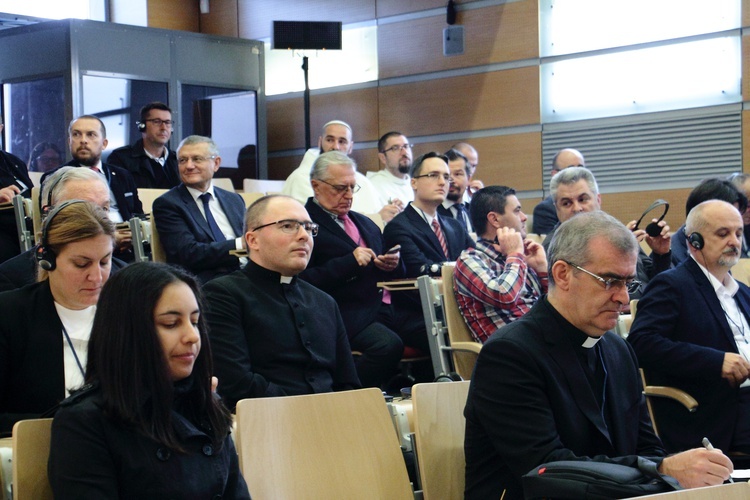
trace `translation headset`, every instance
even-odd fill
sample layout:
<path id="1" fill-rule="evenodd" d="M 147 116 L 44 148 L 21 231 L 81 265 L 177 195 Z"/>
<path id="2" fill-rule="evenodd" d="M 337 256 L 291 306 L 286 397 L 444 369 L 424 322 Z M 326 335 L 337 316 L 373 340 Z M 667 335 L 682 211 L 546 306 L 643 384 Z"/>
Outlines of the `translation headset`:
<path id="1" fill-rule="evenodd" d="M 652 237 L 657 237 L 661 234 L 662 228 L 657 224 L 664 219 L 669 209 L 669 203 L 662 199 L 657 199 L 644 211 L 632 230 L 637 230 L 644 217 L 650 212 L 660 206 L 664 206 L 664 210 L 662 214 L 656 222 L 651 222 L 646 226 L 645 230 L 648 235 Z"/>
<path id="2" fill-rule="evenodd" d="M 136 122 L 138 130 L 142 132 L 146 130 L 146 123 L 144 122 L 138 121 Z"/>
<path id="3" fill-rule="evenodd" d="M 704 246 L 704 239 L 701 234 L 697 232 L 692 232 L 687 238 L 688 243 L 694 248 L 701 251 Z"/>
<path id="4" fill-rule="evenodd" d="M 35 256 L 38 263 L 41 268 L 47 271 L 53 271 L 56 267 L 56 253 L 50 248 L 48 240 L 48 231 L 54 218 L 63 210 L 70 205 L 78 203 L 88 203 L 83 200 L 68 200 L 63 202 L 52 210 L 47 217 L 42 228 L 41 241 L 35 252 Z"/>

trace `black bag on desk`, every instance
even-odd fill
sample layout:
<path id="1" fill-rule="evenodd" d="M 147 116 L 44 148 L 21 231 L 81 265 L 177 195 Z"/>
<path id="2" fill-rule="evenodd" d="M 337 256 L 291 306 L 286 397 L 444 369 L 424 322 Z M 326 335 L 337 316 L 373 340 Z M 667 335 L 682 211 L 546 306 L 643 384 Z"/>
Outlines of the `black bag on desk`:
<path id="1" fill-rule="evenodd" d="M 540 465 L 522 477 L 525 500 L 540 499 L 608 499 L 625 498 L 667 492 L 682 489 L 676 479 L 657 473 L 655 462 L 639 457 L 639 468 L 610 463 L 587 461 L 558 461 Z M 647 470 L 651 474 L 646 474 L 642 470 Z"/>

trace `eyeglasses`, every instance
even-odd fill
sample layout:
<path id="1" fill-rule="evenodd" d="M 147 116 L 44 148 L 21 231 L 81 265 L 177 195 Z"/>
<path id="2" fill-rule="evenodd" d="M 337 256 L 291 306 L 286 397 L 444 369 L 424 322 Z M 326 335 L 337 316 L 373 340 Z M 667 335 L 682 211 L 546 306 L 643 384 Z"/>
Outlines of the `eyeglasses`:
<path id="1" fill-rule="evenodd" d="M 395 145 L 382 151 L 382 153 L 386 153 L 390 152 L 397 153 L 401 151 L 408 150 L 412 149 L 413 145 L 408 143 L 406 143 L 402 145 Z"/>
<path id="2" fill-rule="evenodd" d="M 564 262 L 572 267 L 585 273 L 592 277 L 604 285 L 605 290 L 609 291 L 614 289 L 619 290 L 626 287 L 628 293 L 631 294 L 635 293 L 641 287 L 641 282 L 634 279 L 612 278 L 604 278 L 593 273 L 577 265 L 567 261 L 562 261 Z"/>
<path id="3" fill-rule="evenodd" d="M 351 190 L 352 194 L 356 193 L 362 188 L 358 184 L 350 185 L 335 185 L 321 179 L 315 179 L 326 184 L 330 186 L 339 194 L 343 195 L 349 190 Z"/>
<path id="4" fill-rule="evenodd" d="M 318 234 L 319 225 L 315 223 L 307 221 L 300 221 L 292 219 L 286 219 L 273 222 L 256 227 L 251 231 L 256 231 L 266 227 L 276 225 L 283 233 L 290 234 L 297 234 L 300 227 L 303 227 L 307 233 L 314 237 Z"/>
<path id="5" fill-rule="evenodd" d="M 424 178 L 426 177 L 433 181 L 437 181 L 441 178 L 445 180 L 445 181 L 449 183 L 453 180 L 450 174 L 444 174 L 437 172 L 429 172 L 431 173 L 415 176 L 414 175 L 414 179 Z"/>
<path id="6" fill-rule="evenodd" d="M 187 162 L 192 160 L 192 163 L 198 165 L 202 164 L 209 160 L 215 159 L 217 157 L 214 155 L 206 157 L 202 156 L 180 157 L 177 160 L 179 165 L 183 165 L 187 164 Z"/>
<path id="7" fill-rule="evenodd" d="M 158 127 L 162 127 L 160 126 L 165 125 L 168 127 L 172 127 L 172 126 L 174 122 L 171 120 L 164 120 L 157 118 L 153 119 L 145 119 L 144 122 L 151 122 Z"/>

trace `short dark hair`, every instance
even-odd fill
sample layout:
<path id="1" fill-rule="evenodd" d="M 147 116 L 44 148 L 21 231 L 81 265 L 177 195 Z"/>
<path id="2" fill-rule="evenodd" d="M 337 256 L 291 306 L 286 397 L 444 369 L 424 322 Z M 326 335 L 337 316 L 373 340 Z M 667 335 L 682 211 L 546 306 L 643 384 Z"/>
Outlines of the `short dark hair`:
<path id="1" fill-rule="evenodd" d="M 444 155 L 440 153 L 432 151 L 434 152 L 429 152 L 420 156 L 413 162 L 410 174 L 411 178 L 414 178 L 420 175 L 423 162 L 428 159 L 434 158 L 438 158 L 444 161 L 447 166 L 448 162 L 448 158 Z"/>
<path id="2" fill-rule="evenodd" d="M 212 359 L 203 299 L 199 284 L 193 276 L 178 268 L 156 262 L 142 262 L 129 265 L 111 277 L 104 286 L 99 299 L 89 342 L 86 375 L 86 383 L 99 385 L 107 415 L 132 426 L 144 435 L 165 446 L 177 451 L 183 451 L 171 419 L 174 396 L 174 386 L 158 335 L 154 319 L 154 310 L 166 287 L 171 284 L 182 282 L 189 286 L 195 296 L 201 312 L 197 326 L 202 346 L 189 379 L 188 404 L 196 419 L 207 424 L 205 428 L 217 448 L 221 447 L 231 427 L 231 415 L 211 390 Z"/>
<path id="3" fill-rule="evenodd" d="M 394 131 L 390 131 L 383 135 L 378 141 L 377 147 L 379 153 L 384 153 L 385 144 L 389 138 L 397 136 L 403 136 L 402 132 Z"/>
<path id="4" fill-rule="evenodd" d="M 503 215 L 507 201 L 507 197 L 516 194 L 515 189 L 505 186 L 499 186 L 493 185 L 481 189 L 473 194 L 470 206 L 470 214 L 472 225 L 479 236 L 483 235 L 486 231 L 487 221 L 487 215 L 491 212 L 495 212 Z"/>
<path id="5" fill-rule="evenodd" d="M 468 160 L 466 156 L 459 151 L 452 148 L 446 151 L 445 155 L 449 161 L 453 161 L 462 160 L 464 163 L 464 167 L 467 177 L 471 177 L 471 168 Z"/>
<path id="6" fill-rule="evenodd" d="M 702 181 L 691 191 L 686 201 L 686 217 L 693 208 L 702 202 L 715 199 L 724 201 L 733 204 L 737 203 L 739 212 L 742 213 L 747 209 L 748 203 L 747 197 L 730 181 L 720 178 L 710 178 Z"/>
<path id="7" fill-rule="evenodd" d="M 150 111 L 155 109 L 160 110 L 166 111 L 172 114 L 172 110 L 165 104 L 161 102 L 155 101 L 157 102 L 152 102 L 142 107 L 140 111 L 140 122 L 145 124 L 145 121 L 148 117 Z"/>

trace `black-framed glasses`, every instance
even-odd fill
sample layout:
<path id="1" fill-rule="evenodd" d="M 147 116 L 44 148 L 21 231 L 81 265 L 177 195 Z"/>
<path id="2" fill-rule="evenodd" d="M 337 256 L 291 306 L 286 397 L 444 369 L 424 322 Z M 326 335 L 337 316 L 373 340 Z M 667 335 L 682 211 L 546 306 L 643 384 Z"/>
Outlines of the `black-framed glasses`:
<path id="1" fill-rule="evenodd" d="M 424 178 L 428 178 L 433 181 L 437 181 L 441 178 L 445 180 L 448 184 L 452 182 L 452 178 L 451 174 L 436 172 L 430 172 L 430 173 L 414 176 L 414 179 Z"/>
<path id="2" fill-rule="evenodd" d="M 168 127 L 172 127 L 173 123 L 174 123 L 173 120 L 164 120 L 157 118 L 153 118 L 155 119 L 145 119 L 144 122 L 151 122 L 158 127 L 162 127 L 160 126 L 165 125 Z"/>
<path id="3" fill-rule="evenodd" d="M 255 227 L 252 231 L 256 231 L 271 226 L 276 225 L 283 233 L 290 234 L 297 234 L 300 227 L 303 227 L 307 233 L 314 237 L 318 234 L 319 225 L 309 221 L 301 221 L 293 219 L 284 219 Z"/>
<path id="4" fill-rule="evenodd" d="M 326 184 L 330 186 L 339 194 L 343 195 L 349 190 L 351 190 L 352 194 L 356 193 L 362 188 L 358 184 L 350 185 L 335 185 L 321 179 L 315 179 Z"/>
<path id="5" fill-rule="evenodd" d="M 402 145 L 395 145 L 389 148 L 383 150 L 382 153 L 386 153 L 390 152 L 397 153 L 401 151 L 409 150 L 413 148 L 413 145 L 409 143 L 406 143 Z"/>
<path id="6" fill-rule="evenodd" d="M 185 157 L 178 157 L 177 161 L 179 165 L 185 165 L 188 161 L 192 160 L 193 164 L 199 165 L 204 163 L 209 160 L 215 159 L 217 157 L 214 155 L 206 157 L 204 156 L 195 156 Z"/>
<path id="7" fill-rule="evenodd" d="M 614 278 L 604 278 L 594 273 L 568 261 L 562 261 L 574 268 L 587 274 L 601 283 L 607 291 L 614 290 L 618 290 L 625 288 L 629 294 L 632 294 L 639 290 L 642 284 L 640 281 L 634 279 Z"/>

